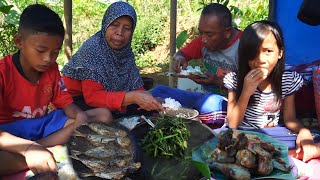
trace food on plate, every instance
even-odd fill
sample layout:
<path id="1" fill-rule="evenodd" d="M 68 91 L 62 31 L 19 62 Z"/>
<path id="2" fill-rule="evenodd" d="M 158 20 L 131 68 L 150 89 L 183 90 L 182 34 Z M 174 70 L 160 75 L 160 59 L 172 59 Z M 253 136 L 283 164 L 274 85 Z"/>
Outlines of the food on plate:
<path id="1" fill-rule="evenodd" d="M 163 102 L 162 105 L 163 107 L 171 109 L 176 110 L 181 107 L 181 104 L 177 101 L 175 99 L 169 98 L 165 98 L 164 100 L 164 104 Z"/>
<path id="2" fill-rule="evenodd" d="M 249 170 L 240 165 L 236 164 L 227 164 L 215 162 L 214 161 L 210 163 L 209 166 L 210 167 L 220 171 L 221 172 L 227 176 L 227 177 L 238 180 L 249 180 L 251 176 Z"/>
<path id="3" fill-rule="evenodd" d="M 203 73 L 201 70 L 200 66 L 195 66 L 194 68 L 191 66 L 186 66 L 188 67 L 184 70 L 181 70 L 180 75 L 202 75 Z"/>
<path id="4" fill-rule="evenodd" d="M 156 126 L 150 131 L 146 135 L 141 141 L 141 145 L 145 152 L 149 155 L 154 157 L 171 158 L 183 158 L 185 153 L 187 149 L 187 142 L 190 137 L 190 132 L 187 128 L 182 118 L 178 117 L 163 116 L 155 119 L 156 121 Z"/>
<path id="5" fill-rule="evenodd" d="M 88 127 L 97 133 L 101 135 L 105 135 L 111 137 L 123 137 L 127 136 L 127 133 L 123 130 L 108 126 L 106 124 L 102 123 L 90 123 L 89 122 Z"/>
<path id="6" fill-rule="evenodd" d="M 68 147 L 69 157 L 78 176 L 81 178 L 92 176 L 109 179 L 121 179 L 128 176 L 129 174 L 137 171 L 141 166 L 141 162 L 135 162 L 134 155 L 135 155 L 134 148 L 135 148 L 125 129 L 118 125 L 112 124 L 108 125 L 103 123 L 91 123 L 80 126 L 71 137 L 68 143 Z"/>
<path id="7" fill-rule="evenodd" d="M 257 135 L 247 134 L 243 132 L 235 130 L 229 129 L 224 132 L 219 134 L 217 148 L 211 152 L 207 161 L 209 163 L 209 167 L 222 173 L 228 177 L 234 179 L 249 179 L 253 176 L 267 176 L 275 169 L 285 172 L 289 172 L 292 167 L 286 164 L 284 159 L 280 158 L 281 150 L 276 147 L 272 144 L 267 142 L 262 141 Z"/>

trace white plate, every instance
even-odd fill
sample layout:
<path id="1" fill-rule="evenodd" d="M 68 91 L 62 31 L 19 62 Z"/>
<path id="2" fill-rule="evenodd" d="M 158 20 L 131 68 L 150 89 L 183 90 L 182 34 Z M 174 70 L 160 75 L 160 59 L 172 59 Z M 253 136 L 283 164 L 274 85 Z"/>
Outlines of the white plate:
<path id="1" fill-rule="evenodd" d="M 199 115 L 199 112 L 198 111 L 194 109 L 184 108 L 178 108 L 177 110 L 171 109 L 167 109 L 163 111 L 160 112 L 161 115 L 166 115 L 180 117 L 187 119 L 193 119 Z"/>

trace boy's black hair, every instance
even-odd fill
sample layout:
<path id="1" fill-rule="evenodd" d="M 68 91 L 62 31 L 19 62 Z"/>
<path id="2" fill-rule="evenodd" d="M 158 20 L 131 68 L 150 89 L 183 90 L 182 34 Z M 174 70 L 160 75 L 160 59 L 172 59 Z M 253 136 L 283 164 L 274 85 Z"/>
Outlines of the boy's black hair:
<path id="1" fill-rule="evenodd" d="M 213 15 L 218 17 L 220 21 L 221 25 L 222 25 L 227 28 L 228 27 L 232 27 L 232 15 L 229 9 L 225 6 L 221 4 L 217 3 L 212 3 L 206 6 L 205 6 L 201 13 L 201 16 L 208 15 Z"/>
<path id="2" fill-rule="evenodd" d="M 22 35 L 26 35 L 33 34 L 41 32 L 42 33 L 46 33 L 49 35 L 57 35 L 62 37 L 63 39 L 65 32 L 64 27 L 59 15 L 49 8 L 43 5 L 39 4 L 32 4 L 34 5 L 30 5 L 26 8 L 25 8 L 20 17 L 19 27 L 18 32 Z"/>

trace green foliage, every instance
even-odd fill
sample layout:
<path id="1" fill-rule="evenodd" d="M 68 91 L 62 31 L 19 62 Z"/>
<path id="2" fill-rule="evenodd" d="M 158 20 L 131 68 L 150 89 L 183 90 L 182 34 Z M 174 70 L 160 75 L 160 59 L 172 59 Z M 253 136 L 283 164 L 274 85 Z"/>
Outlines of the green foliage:
<path id="1" fill-rule="evenodd" d="M 177 49 L 180 49 L 184 43 L 188 38 L 188 35 L 187 30 L 182 31 L 177 37 L 176 40 L 176 45 Z"/>
<path id="2" fill-rule="evenodd" d="M 19 15 L 17 11 L 14 7 L 13 5 L 9 5 L 9 3 L 5 0 L 1 1 L 0 2 L 0 44 L 1 42 L 0 51 L 0 57 L 2 57 L 8 54 L 10 54 L 16 51 L 16 48 L 13 42 L 13 37 L 17 32 L 18 21 Z"/>
<path id="3" fill-rule="evenodd" d="M 163 59 L 159 59 L 153 52 L 157 46 L 162 45 L 169 46 L 168 40 L 170 36 L 169 26 L 170 12 L 170 0 L 155 1 L 135 0 L 127 0 L 136 9 L 138 18 L 137 25 L 132 42 L 132 46 L 137 60 L 137 65 L 141 67 L 163 65 L 164 62 L 169 62 L 169 58 Z M 198 18 L 192 21 L 187 17 L 199 17 L 201 11 L 206 4 L 217 2 L 227 5 L 230 9 L 235 20 L 234 25 L 240 29 L 244 29 L 247 25 L 256 20 L 267 19 L 268 15 L 268 0 L 236 0 L 232 1 L 226 0 L 178 0 L 177 5 L 177 19 L 186 19 L 178 22 L 177 27 L 186 24 L 193 24 L 190 28 L 181 30 L 183 33 L 178 36 L 176 41 L 178 50 L 187 41 L 193 38 L 197 33 Z M 38 3 L 46 5 L 58 13 L 63 20 L 64 6 L 63 1 L 55 0 L 0 0 L 0 57 L 13 52 L 16 50 L 12 40 L 17 31 L 17 27 L 20 11 L 31 4 Z M 73 44 L 73 53 L 77 50 L 82 43 L 96 32 L 100 30 L 102 17 L 105 11 L 110 4 L 110 1 L 88 0 L 72 0 L 72 15 L 73 13 L 72 26 L 73 34 L 72 38 Z M 62 51 L 57 60 L 59 64 L 62 64 L 64 56 Z"/>
<path id="4" fill-rule="evenodd" d="M 163 19 L 160 17 L 156 15 L 155 14 L 152 18 L 145 16 L 138 18 L 137 26 L 133 36 L 132 45 L 133 50 L 136 56 L 140 56 L 146 52 L 147 51 L 154 49 L 156 45 L 160 43 L 164 36 L 164 34 L 162 34 L 163 30 L 163 27 L 165 23 L 165 19 Z"/>

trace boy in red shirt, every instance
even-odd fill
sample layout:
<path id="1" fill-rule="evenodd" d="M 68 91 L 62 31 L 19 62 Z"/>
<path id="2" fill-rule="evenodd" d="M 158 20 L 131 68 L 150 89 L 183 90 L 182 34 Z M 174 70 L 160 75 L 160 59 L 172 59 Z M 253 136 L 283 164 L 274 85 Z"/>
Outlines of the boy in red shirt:
<path id="1" fill-rule="evenodd" d="M 64 37 L 64 28 L 60 17 L 54 12 L 43 5 L 35 4 L 27 7 L 21 15 L 20 19 L 18 35 L 15 36 L 14 41 L 19 51 L 13 55 L 5 56 L 0 62 L 0 156 L 1 162 L 0 171 L 0 175 L 14 173 L 28 168 L 36 174 L 43 172 L 57 170 L 54 157 L 48 148 L 65 143 L 75 128 L 84 123 L 88 122 L 88 119 L 107 122 L 113 120 L 109 110 L 100 108 L 84 112 L 74 104 L 64 85 L 59 73 L 58 66 L 56 60 L 62 45 Z M 48 106 L 50 102 L 56 109 L 48 114 Z"/>

